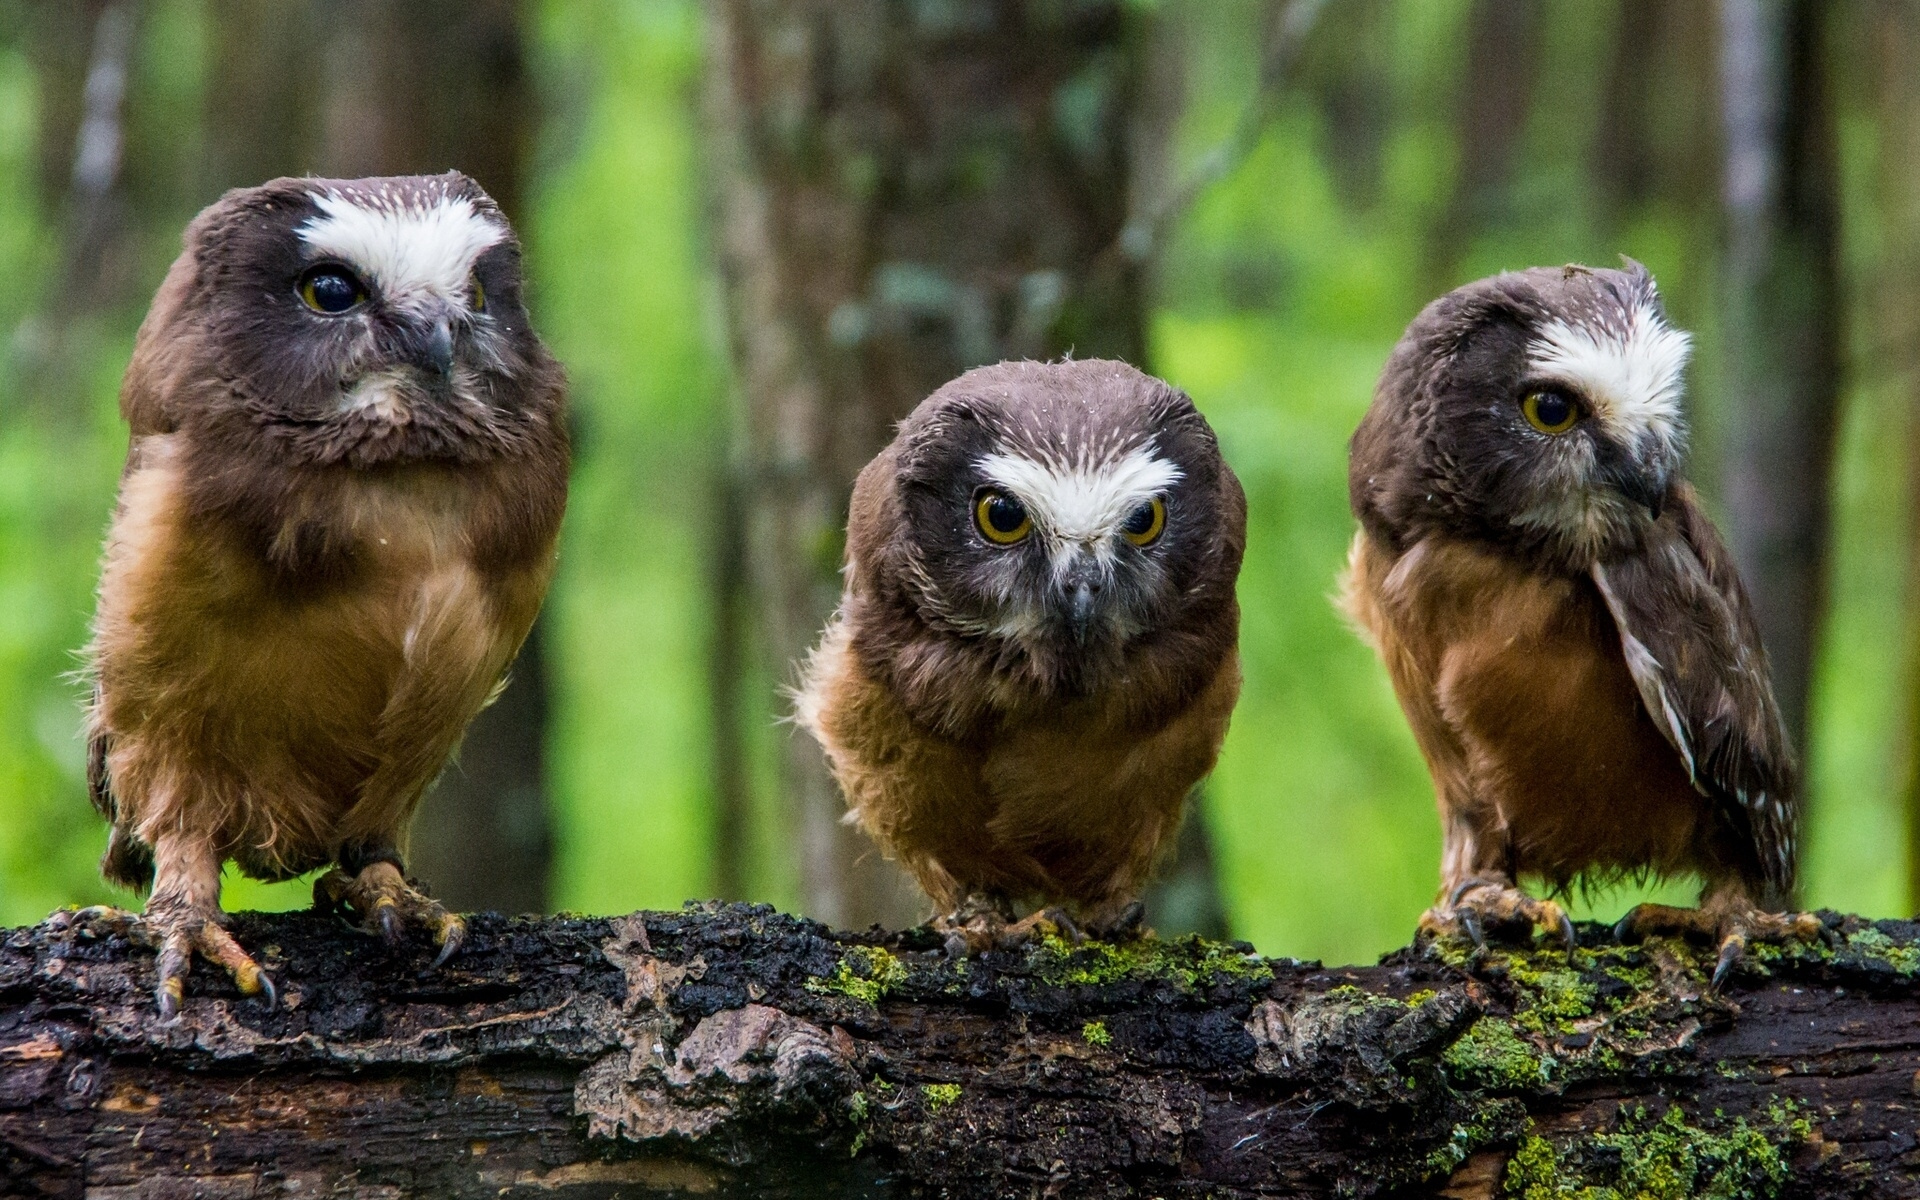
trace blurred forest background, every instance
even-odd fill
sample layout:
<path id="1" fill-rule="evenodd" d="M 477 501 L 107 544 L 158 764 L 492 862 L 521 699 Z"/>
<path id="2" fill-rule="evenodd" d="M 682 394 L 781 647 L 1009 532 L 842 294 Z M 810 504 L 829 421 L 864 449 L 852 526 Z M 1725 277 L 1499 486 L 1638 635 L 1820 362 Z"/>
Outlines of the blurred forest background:
<path id="1" fill-rule="evenodd" d="M 845 831 L 813 750 L 781 724 L 781 686 L 833 601 L 846 489 L 895 419 L 951 373 L 1008 355 L 1122 355 L 1186 388 L 1213 422 L 1251 498 L 1250 546 L 1241 584 L 1246 688 L 1224 755 L 1155 912 L 1161 929 L 1228 928 L 1270 953 L 1358 962 L 1405 942 L 1435 886 L 1438 838 L 1428 781 L 1381 669 L 1328 603 L 1350 535 L 1344 447 L 1399 330 L 1435 294 L 1503 267 L 1635 257 L 1656 272 L 1675 322 L 1694 331 L 1692 472 L 1754 579 L 1788 707 L 1804 732 L 1811 787 L 1803 902 L 1881 914 L 1914 912 L 1912 752 L 1920 607 L 1911 575 L 1920 342 L 1920 5 L 1875 0 L 709 0 L 0 0 L 0 921 L 31 922 L 59 904 L 114 899 L 94 869 L 105 832 L 86 800 L 75 668 L 125 436 L 114 401 L 134 330 L 190 216 L 224 189 L 278 175 L 468 170 L 505 204 L 527 243 L 534 320 L 573 376 L 578 455 L 559 578 L 530 652 L 422 813 L 413 866 L 463 907 L 621 911 L 716 895 L 769 901 L 841 922 L 917 919 L 914 897 Z M 228 879 L 228 906 L 303 906 L 308 888 Z M 1621 891 L 1588 902 L 1609 916 L 1637 897 Z"/>

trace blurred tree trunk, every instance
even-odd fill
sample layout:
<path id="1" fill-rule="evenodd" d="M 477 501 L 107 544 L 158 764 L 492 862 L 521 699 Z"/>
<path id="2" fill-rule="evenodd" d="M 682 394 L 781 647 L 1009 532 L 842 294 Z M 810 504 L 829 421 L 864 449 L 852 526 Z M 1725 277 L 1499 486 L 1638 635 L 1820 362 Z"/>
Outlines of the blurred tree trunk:
<path id="1" fill-rule="evenodd" d="M 216 0 L 211 9 L 214 57 L 208 100 L 208 194 L 280 175 L 307 173 L 338 177 L 441 172 L 456 167 L 477 179 L 515 221 L 521 218 L 535 101 L 524 59 L 520 0 Z M 547 690 L 543 630 L 537 624 L 515 665 L 506 693 L 472 724 L 458 760 L 431 789 L 413 826 L 408 868 L 431 884 L 436 895 L 457 908 L 544 911 L 553 834 L 543 788 Z"/>
<path id="2" fill-rule="evenodd" d="M 1044 6 L 985 0 L 912 5 L 895 0 L 709 0 L 717 232 L 744 426 L 737 477 L 745 484 L 744 533 L 763 648 L 782 674 L 809 649 L 836 604 L 848 497 L 855 475 L 917 401 L 966 368 L 1010 357 L 1109 356 L 1140 362 L 1144 343 L 1141 270 L 1108 250 L 1129 215 L 1131 109 L 1141 71 L 1140 17 L 1120 0 Z M 844 806 L 809 738 L 786 738 L 783 778 L 807 913 L 839 925 L 909 924 L 926 916 L 918 891 L 858 833 L 839 822 Z"/>
<path id="3" fill-rule="evenodd" d="M 1724 188 L 1726 231 L 1724 306 L 1725 381 L 1731 413 L 1724 471 L 1730 542 L 1753 597 L 1786 721 L 1805 759 L 1808 685 L 1824 597 L 1831 464 L 1842 375 L 1837 134 L 1826 70 L 1832 9 L 1818 0 L 1724 0 L 1721 11 L 1721 80 L 1726 149 Z"/>
<path id="4" fill-rule="evenodd" d="M 1543 6 L 1540 0 L 1474 0 L 1467 18 L 1467 55 L 1456 85 L 1455 114 L 1456 162 L 1451 196 L 1428 241 L 1429 293 L 1437 295 L 1464 282 L 1456 276 L 1475 234 L 1486 227 L 1498 213 L 1530 113 L 1538 67 L 1542 57 Z"/>
<path id="5" fill-rule="evenodd" d="M 1380 198 L 1386 143 L 1391 129 L 1395 98 L 1391 88 L 1393 0 L 1342 0 L 1323 15 L 1303 52 L 1300 83 L 1320 115 L 1319 156 L 1325 163 L 1343 207 L 1358 211 L 1370 210 Z"/>
<path id="6" fill-rule="evenodd" d="M 70 4 L 30 6 L 22 11 L 21 39 L 37 78 L 39 107 L 35 151 L 38 198 L 61 230 L 61 264 L 50 289 L 16 337 L 24 370 L 21 391 L 38 416 L 64 423 L 84 417 L 87 385 L 76 374 L 74 325 L 127 303 L 134 291 L 141 244 L 131 221 L 122 167 L 127 129 L 127 93 L 140 6 L 132 0 L 87 0 Z"/>
<path id="7" fill-rule="evenodd" d="M 1903 0 L 1881 0 L 1872 7 L 1866 30 L 1872 111 L 1878 119 L 1876 206 L 1884 243 L 1871 280 L 1871 343 L 1881 349 L 1886 370 L 1907 394 L 1906 413 L 1909 547 L 1904 668 L 1906 672 L 1903 807 L 1905 822 L 1908 912 L 1920 912 L 1920 70 L 1920 9 Z"/>

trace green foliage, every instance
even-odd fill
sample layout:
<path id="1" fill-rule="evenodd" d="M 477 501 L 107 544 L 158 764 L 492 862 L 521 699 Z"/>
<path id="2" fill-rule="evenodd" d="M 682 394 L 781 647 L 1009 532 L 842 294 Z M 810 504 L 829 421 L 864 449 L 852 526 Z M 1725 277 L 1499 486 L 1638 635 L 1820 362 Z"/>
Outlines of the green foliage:
<path id="1" fill-rule="evenodd" d="M 937 1112 L 957 1102 L 962 1094 L 962 1086 L 954 1083 L 922 1084 L 921 1091 L 926 1099 L 929 1112 Z"/>
<path id="2" fill-rule="evenodd" d="M 1112 1044 L 1112 1035 L 1104 1021 L 1095 1020 L 1084 1022 L 1082 1029 L 1082 1036 L 1084 1041 L 1090 1045 L 1098 1047 L 1106 1047 Z"/>

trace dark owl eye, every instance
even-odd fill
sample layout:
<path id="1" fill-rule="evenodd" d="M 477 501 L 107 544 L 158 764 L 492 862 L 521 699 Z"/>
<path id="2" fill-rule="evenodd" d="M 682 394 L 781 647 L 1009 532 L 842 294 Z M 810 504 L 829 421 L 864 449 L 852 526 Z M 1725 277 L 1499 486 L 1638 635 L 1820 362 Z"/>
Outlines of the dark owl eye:
<path id="1" fill-rule="evenodd" d="M 1124 536 L 1136 545 L 1143 546 L 1151 544 L 1161 535 L 1165 527 L 1166 513 L 1164 501 L 1158 496 L 1135 508 L 1121 527 Z"/>
<path id="2" fill-rule="evenodd" d="M 303 302 L 313 311 L 330 315 L 346 312 L 365 300 L 367 294 L 364 285 L 350 270 L 336 264 L 325 264 L 309 269 L 300 279 L 296 290 Z"/>
<path id="3" fill-rule="evenodd" d="M 1001 545 L 1015 544 L 1026 538 L 1032 530 L 1032 522 L 1025 508 L 1017 499 L 998 491 L 988 490 L 979 495 L 974 508 L 975 522 L 981 533 L 991 542 Z"/>
<path id="4" fill-rule="evenodd" d="M 1523 414 L 1531 426 L 1540 432 L 1555 435 L 1567 432 L 1578 422 L 1582 414 L 1578 405 L 1565 394 L 1550 390 L 1540 390 L 1527 393 L 1521 404 Z"/>

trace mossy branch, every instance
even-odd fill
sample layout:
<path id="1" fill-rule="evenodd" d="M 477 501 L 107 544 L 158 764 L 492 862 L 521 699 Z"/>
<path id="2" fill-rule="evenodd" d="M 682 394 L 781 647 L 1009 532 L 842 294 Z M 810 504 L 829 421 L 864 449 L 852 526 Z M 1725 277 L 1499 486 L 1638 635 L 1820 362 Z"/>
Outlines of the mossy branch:
<path id="1" fill-rule="evenodd" d="M 202 969 L 179 1021 L 159 1024 L 150 1007 L 153 960 L 120 923 L 65 914 L 8 934 L 0 953 L 0 1194 L 125 1199 L 153 1196 L 1163 1196 L 1744 1197 L 1912 1195 L 1920 1186 L 1914 1114 L 1920 1082 L 1920 926 L 1829 915 L 1820 945 L 1756 951 L 1724 998 L 1705 994 L 1703 950 L 1670 940 L 1623 947 L 1592 926 L 1571 961 L 1558 950 L 1407 949 L 1370 968 L 1328 969 L 1198 940 L 1071 946 L 1055 940 L 954 963 L 927 933 L 845 935 L 762 908 L 715 905 L 612 919 L 474 920 L 468 949 L 443 972 L 317 914 L 240 915 L 235 932 L 280 978 L 285 1005 L 271 1012 Z"/>

